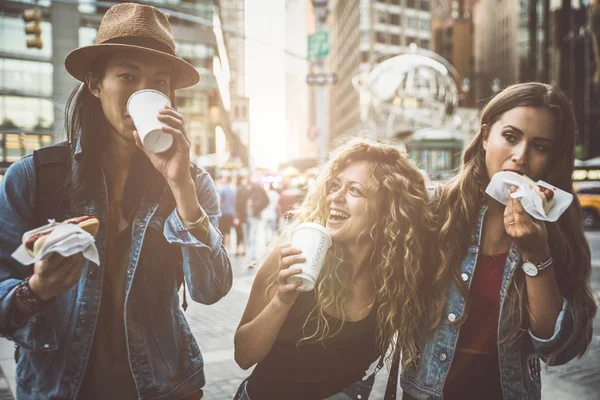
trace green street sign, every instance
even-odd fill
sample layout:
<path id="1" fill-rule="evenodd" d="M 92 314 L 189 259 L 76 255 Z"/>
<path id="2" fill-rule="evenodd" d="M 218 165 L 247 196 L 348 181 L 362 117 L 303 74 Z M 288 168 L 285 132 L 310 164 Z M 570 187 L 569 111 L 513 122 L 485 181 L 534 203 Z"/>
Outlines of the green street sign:
<path id="1" fill-rule="evenodd" d="M 313 60 L 318 59 L 326 57 L 329 53 L 329 31 L 318 31 L 308 36 L 308 59 Z"/>

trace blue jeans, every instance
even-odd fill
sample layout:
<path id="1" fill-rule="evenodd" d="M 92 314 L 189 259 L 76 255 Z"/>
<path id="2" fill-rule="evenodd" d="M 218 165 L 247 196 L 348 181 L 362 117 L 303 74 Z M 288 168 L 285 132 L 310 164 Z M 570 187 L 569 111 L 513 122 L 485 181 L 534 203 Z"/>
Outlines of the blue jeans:
<path id="1" fill-rule="evenodd" d="M 257 240 L 258 232 L 260 221 L 260 217 L 253 217 L 249 216 L 247 224 L 248 225 L 247 230 L 248 234 L 246 238 L 247 249 L 247 253 L 250 260 L 253 261 L 257 259 Z"/>

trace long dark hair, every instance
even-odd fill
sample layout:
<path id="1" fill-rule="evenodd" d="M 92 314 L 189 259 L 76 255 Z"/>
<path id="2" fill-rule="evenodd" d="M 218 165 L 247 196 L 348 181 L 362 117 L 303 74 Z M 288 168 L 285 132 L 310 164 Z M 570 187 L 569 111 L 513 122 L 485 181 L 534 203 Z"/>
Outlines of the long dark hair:
<path id="1" fill-rule="evenodd" d="M 532 82 L 510 86 L 494 97 L 483 109 L 480 122 L 482 128 L 464 152 L 460 174 L 438 190 L 434 204 L 434 210 L 438 224 L 440 242 L 445 246 L 437 278 L 440 289 L 452 281 L 457 285 L 465 299 L 465 313 L 454 323 L 460 326 L 466 319 L 470 305 L 468 289 L 460 277 L 460 264 L 467 252 L 472 231 L 476 225 L 480 207 L 486 200 L 484 191 L 489 181 L 483 146 L 483 141 L 492 125 L 507 111 L 521 106 L 547 109 L 555 118 L 555 139 L 551 155 L 552 163 L 551 170 L 547 171 L 543 179 L 569 193 L 573 193 L 572 176 L 574 165 L 574 147 L 577 128 L 573 111 L 569 100 L 559 89 L 547 84 Z M 557 223 L 546 224 L 550 249 L 556 265 L 555 272 L 561 294 L 570 302 L 574 328 L 573 332 L 563 345 L 551 354 L 548 360 L 549 366 L 564 349 L 576 343 L 580 345 L 578 354 L 583 355 L 591 339 L 588 327 L 596 312 L 596 306 L 590 284 L 591 264 L 589 247 L 583 231 L 581 206 L 575 196 L 574 201 Z M 508 287 L 506 296 L 510 319 L 501 322 L 509 327 L 507 334 L 501 341 L 514 345 L 527 329 L 529 324 L 525 286 L 525 279 L 521 270 L 517 269 Z M 443 296 L 438 304 L 438 318 L 443 311 L 445 300 Z"/>
<path id="2" fill-rule="evenodd" d="M 75 155 L 78 141 L 85 157 L 78 161 L 71 177 L 70 197 L 74 199 L 94 198 L 94 194 L 98 190 L 97 181 L 99 183 L 101 159 L 107 145 L 106 131 L 109 126 L 103 112 L 100 100 L 91 93 L 86 83 L 79 83 L 74 89 L 69 97 L 65 111 L 65 127 L 72 157 Z M 103 79 L 109 56 L 92 63 L 92 73 L 96 79 Z"/>
<path id="3" fill-rule="evenodd" d="M 75 163 L 70 180 L 68 201 L 91 199 L 94 198 L 100 188 L 101 176 L 101 165 L 102 157 L 107 147 L 109 131 L 113 129 L 104 114 L 100 100 L 91 93 L 86 83 L 80 83 L 73 90 L 68 100 L 65 112 L 65 127 L 70 148 L 71 158 L 75 157 L 78 141 L 84 156 Z M 137 197 L 152 191 L 160 191 L 164 186 L 164 179 L 140 151 L 134 161 L 144 173 L 136 179 L 131 181 L 135 188 L 128 187 L 128 192 Z M 95 59 L 89 72 L 93 78 L 101 81 L 104 77 L 111 55 Z"/>

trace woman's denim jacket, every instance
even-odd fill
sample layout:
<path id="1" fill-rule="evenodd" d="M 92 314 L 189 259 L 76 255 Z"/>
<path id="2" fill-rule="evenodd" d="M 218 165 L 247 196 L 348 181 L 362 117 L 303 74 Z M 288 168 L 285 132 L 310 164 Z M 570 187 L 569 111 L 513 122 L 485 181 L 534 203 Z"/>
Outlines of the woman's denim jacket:
<path id="1" fill-rule="evenodd" d="M 208 173 L 194 168 L 197 196 L 210 221 L 209 238 L 206 243 L 200 242 L 186 227 L 175 209 L 175 204 L 167 188 L 153 198 L 144 197 L 134 212 L 130 256 L 126 282 L 125 322 L 129 361 L 140 399 L 175 399 L 198 390 L 205 384 L 202 355 L 179 306 L 177 272 L 182 269 L 190 296 L 195 301 L 205 304 L 215 303 L 229 291 L 232 283 L 231 263 L 222 245 L 222 236 L 216 228 L 220 215 L 219 204 L 214 183 Z M 0 334 L 15 342 L 20 348 L 17 364 L 17 398 L 22 399 L 75 399 L 84 376 L 96 328 L 103 284 L 106 243 L 107 202 L 106 183 L 103 175 L 98 197 L 85 202 L 73 202 L 66 216 L 95 215 L 101 222 L 96 241 L 100 256 L 100 267 L 87 261 L 79 283 L 59 296 L 48 310 L 31 318 L 22 327 L 16 323 L 11 311 L 17 283 L 32 273 L 32 266 L 23 266 L 11 258 L 11 253 L 20 245 L 23 233 L 35 227 L 33 216 L 35 173 L 32 156 L 27 156 L 10 167 L 0 185 Z M 72 163 L 76 164 L 81 154 L 76 154 Z"/>
<path id="2" fill-rule="evenodd" d="M 539 359 L 546 360 L 552 351 L 561 346 L 572 333 L 573 327 L 570 304 L 563 299 L 563 308 L 558 317 L 553 336 L 546 340 L 538 338 L 530 331 L 522 336 L 518 345 L 512 348 L 507 344 L 498 344 L 498 349 L 503 396 L 505 400 L 514 399 L 529 400 L 541 398 L 540 364 Z M 455 320 L 464 312 L 465 301 L 457 288 L 453 283 L 449 289 L 445 312 L 438 327 L 421 346 L 420 358 L 417 363 L 403 368 L 401 383 L 403 390 L 418 399 L 442 399 L 443 387 L 456 351 L 459 329 L 450 323 Z M 482 228 L 487 207 L 483 206 L 480 212 L 477 229 L 471 237 L 471 245 L 466 256 L 461 263 L 461 278 L 470 286 L 479 254 Z M 509 307 L 505 304 L 507 287 L 517 268 L 520 268 L 522 261 L 519 251 L 513 243 L 508 255 L 500 291 L 500 321 L 507 321 Z M 553 365 L 560 365 L 570 361 L 587 343 L 581 343 L 564 351 L 555 361 Z M 507 333 L 507 327 L 499 324 L 497 337 L 504 337 Z"/>

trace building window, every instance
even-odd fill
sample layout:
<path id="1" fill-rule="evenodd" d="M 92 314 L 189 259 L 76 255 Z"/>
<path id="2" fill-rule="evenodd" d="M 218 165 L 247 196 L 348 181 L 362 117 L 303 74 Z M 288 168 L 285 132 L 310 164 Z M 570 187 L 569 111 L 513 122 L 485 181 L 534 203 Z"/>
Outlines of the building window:
<path id="1" fill-rule="evenodd" d="M 176 44 L 176 53 L 194 66 L 212 69 L 213 56 L 215 55 L 215 48 L 201 43 L 182 41 L 178 41 Z"/>
<path id="2" fill-rule="evenodd" d="M 400 21 L 400 15 L 398 14 L 390 14 L 390 22 L 391 24 L 396 26 L 400 26 L 401 22 Z"/>
<path id="3" fill-rule="evenodd" d="M 0 132 L 5 133 L 19 133 L 25 131 L 39 131 L 51 129 L 54 123 L 53 105 L 51 101 L 39 98 L 8 96 L 0 96 Z"/>
<path id="4" fill-rule="evenodd" d="M 428 11 L 430 11 L 430 1 L 428 0 L 420 0 L 421 8 L 421 10 Z"/>
<path id="5" fill-rule="evenodd" d="M 376 32 L 376 41 L 379 43 L 387 43 L 387 38 L 385 34 L 381 32 Z"/>
<path id="6" fill-rule="evenodd" d="M 418 27 L 417 18 L 414 16 L 406 16 L 406 24 L 408 28 L 413 29 L 418 29 Z"/>
<path id="7" fill-rule="evenodd" d="M 388 22 L 388 14 L 385 12 L 377 12 L 377 21 L 378 23 L 387 24 Z"/>
<path id="8" fill-rule="evenodd" d="M 391 44 L 398 45 L 400 45 L 400 35 L 396 34 L 391 34 Z"/>
<path id="9" fill-rule="evenodd" d="M 53 64 L 46 62 L 38 62 L 9 59 L 0 59 L 0 89 L 7 91 L 13 91 L 22 95 L 51 97 L 53 93 Z"/>
<path id="10" fill-rule="evenodd" d="M 20 18 L 16 18 L 4 16 L 0 16 L 0 47 L 3 52 L 21 55 L 25 55 L 37 57 L 45 57 L 50 58 L 52 55 L 52 25 L 48 22 L 42 21 L 41 25 L 42 35 L 42 40 L 44 44 L 43 49 L 29 48 L 26 47 L 27 40 L 32 37 L 25 34 L 25 22 Z"/>
<path id="11" fill-rule="evenodd" d="M 421 39 L 421 42 L 420 47 L 425 49 L 429 49 L 430 47 L 430 41 L 426 39 Z"/>
<path id="12" fill-rule="evenodd" d="M 407 8 L 411 8 L 415 9 L 416 7 L 416 0 L 406 0 L 406 6 Z"/>
<path id="13" fill-rule="evenodd" d="M 95 42 L 97 34 L 97 30 L 96 28 L 88 27 L 80 27 L 79 30 L 79 47 L 84 46 L 93 45 Z"/>

